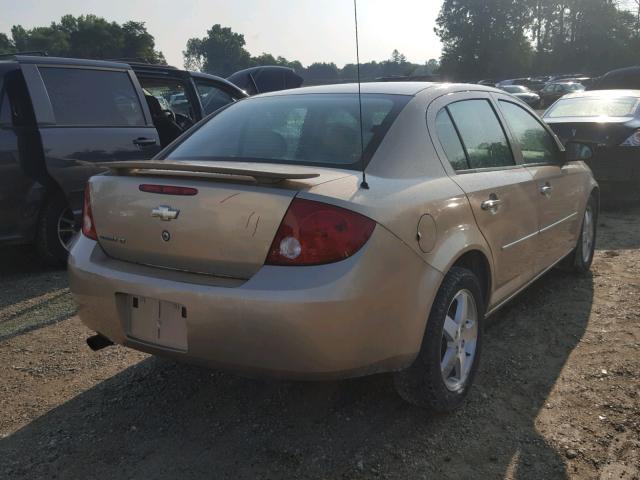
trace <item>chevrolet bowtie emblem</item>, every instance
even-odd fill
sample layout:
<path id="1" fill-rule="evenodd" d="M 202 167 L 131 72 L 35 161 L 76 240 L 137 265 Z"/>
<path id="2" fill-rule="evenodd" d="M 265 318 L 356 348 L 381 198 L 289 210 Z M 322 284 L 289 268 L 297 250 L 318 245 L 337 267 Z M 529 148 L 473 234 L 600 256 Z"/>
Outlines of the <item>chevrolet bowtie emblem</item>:
<path id="1" fill-rule="evenodd" d="M 168 221 L 176 219 L 178 217 L 180 210 L 173 209 L 169 206 L 158 206 L 151 211 L 151 216 L 159 218 L 163 221 Z"/>

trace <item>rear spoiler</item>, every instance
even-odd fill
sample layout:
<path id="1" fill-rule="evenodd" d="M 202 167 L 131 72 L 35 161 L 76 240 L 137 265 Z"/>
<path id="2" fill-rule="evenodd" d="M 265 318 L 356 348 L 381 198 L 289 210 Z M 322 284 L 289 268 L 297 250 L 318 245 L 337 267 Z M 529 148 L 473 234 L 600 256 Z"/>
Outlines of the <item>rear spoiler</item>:
<path id="1" fill-rule="evenodd" d="M 310 171 L 308 167 L 288 165 L 264 164 L 254 164 L 247 162 L 190 162 L 155 160 L 143 161 L 100 162 L 93 165 L 102 168 L 108 168 L 117 175 L 134 175 L 138 173 L 164 173 L 175 172 L 230 175 L 251 177 L 260 183 L 277 183 L 284 180 L 295 180 L 315 178 L 319 176 L 317 172 Z"/>

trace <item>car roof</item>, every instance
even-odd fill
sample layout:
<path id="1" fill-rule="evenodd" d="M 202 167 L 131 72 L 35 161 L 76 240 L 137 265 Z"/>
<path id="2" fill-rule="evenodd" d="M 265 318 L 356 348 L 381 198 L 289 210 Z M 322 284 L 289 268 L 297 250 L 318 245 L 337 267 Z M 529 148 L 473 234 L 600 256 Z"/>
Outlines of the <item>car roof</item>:
<path id="1" fill-rule="evenodd" d="M 435 97 L 449 93 L 471 91 L 491 92 L 504 94 L 504 90 L 489 86 L 476 84 L 456 83 L 434 82 L 363 82 L 361 85 L 361 93 L 366 94 L 380 94 L 395 95 L 416 96 L 424 92 L 428 96 Z M 306 87 L 271 92 L 253 96 L 250 98 L 303 94 L 331 94 L 335 93 L 340 94 L 345 93 L 358 94 L 358 83 L 351 83 L 349 84 L 336 84 Z"/>
<path id="2" fill-rule="evenodd" d="M 39 64 L 85 66 L 92 66 L 105 68 L 132 69 L 127 63 L 102 60 L 95 60 L 72 58 L 31 55 L 14 55 L 13 59 L 19 63 L 26 64 Z"/>
<path id="3" fill-rule="evenodd" d="M 563 99 L 570 98 L 595 97 L 633 97 L 640 98 L 640 90 L 633 90 L 615 89 L 610 90 L 596 90 L 582 91 L 568 94 L 563 97 Z"/>
<path id="4" fill-rule="evenodd" d="M 438 83 L 432 82 L 364 82 L 360 84 L 361 93 L 366 94 L 385 94 L 408 95 L 413 96 L 425 89 L 438 85 Z M 343 84 L 336 84 L 312 86 L 266 93 L 255 96 L 258 97 L 283 95 L 286 94 L 320 94 L 343 93 L 358 93 L 358 83 L 345 83 Z"/>

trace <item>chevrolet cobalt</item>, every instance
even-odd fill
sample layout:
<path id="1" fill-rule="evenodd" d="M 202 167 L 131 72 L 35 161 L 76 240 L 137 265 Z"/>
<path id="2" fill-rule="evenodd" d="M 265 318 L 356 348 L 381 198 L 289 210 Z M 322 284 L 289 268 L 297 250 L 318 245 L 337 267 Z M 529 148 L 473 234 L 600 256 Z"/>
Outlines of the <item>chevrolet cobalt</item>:
<path id="1" fill-rule="evenodd" d="M 89 340 L 95 349 L 113 342 L 158 355 L 251 374 L 302 379 L 320 379 L 393 372 L 398 393 L 408 401 L 440 412 L 458 408 L 468 392 L 479 366 L 484 319 L 559 262 L 579 273 L 587 271 L 593 259 L 599 198 L 597 184 L 583 161 L 591 153 L 590 146 L 572 142 L 565 148 L 546 125 L 527 107 L 503 91 L 479 85 L 420 83 L 364 83 L 359 97 L 357 84 L 313 87 L 260 95 L 231 104 L 206 119 L 151 160 L 108 163 L 109 172 L 91 178 L 86 187 L 82 232 L 72 245 L 69 262 L 70 281 L 82 321 L 99 334 Z"/>

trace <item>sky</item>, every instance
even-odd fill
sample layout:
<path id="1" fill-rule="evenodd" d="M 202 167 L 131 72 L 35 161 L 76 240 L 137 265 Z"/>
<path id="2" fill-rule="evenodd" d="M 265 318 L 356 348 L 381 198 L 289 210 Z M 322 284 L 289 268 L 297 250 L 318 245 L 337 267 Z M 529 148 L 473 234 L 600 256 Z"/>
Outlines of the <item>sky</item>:
<path id="1" fill-rule="evenodd" d="M 155 38 L 157 48 L 163 52 L 169 64 L 182 67 L 183 63 L 182 53 L 189 38 L 205 36 L 208 28 L 217 23 L 245 36 L 247 50 L 254 56 L 264 52 L 299 60 L 306 66 L 313 62 L 334 62 L 339 66 L 355 62 L 353 0 L 183 0 L 179 1 L 141 0 L 0 0 L 0 31 L 9 35 L 12 25 L 19 24 L 26 28 L 48 25 L 65 14 L 81 15 L 91 13 L 119 23 L 129 20 L 144 21 L 148 30 Z M 362 62 L 386 60 L 396 48 L 412 62 L 423 63 L 432 58 L 439 58 L 441 45 L 433 30 L 442 0 L 358 0 L 360 58 Z"/>

